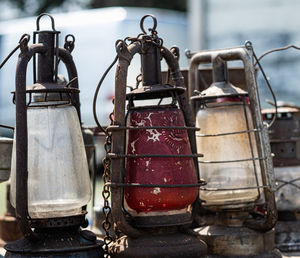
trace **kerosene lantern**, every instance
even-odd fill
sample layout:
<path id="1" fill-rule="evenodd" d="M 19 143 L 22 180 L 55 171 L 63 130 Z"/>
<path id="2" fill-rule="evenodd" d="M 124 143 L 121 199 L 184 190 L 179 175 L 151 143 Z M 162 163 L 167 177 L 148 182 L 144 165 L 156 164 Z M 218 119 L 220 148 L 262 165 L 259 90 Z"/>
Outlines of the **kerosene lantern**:
<path id="1" fill-rule="evenodd" d="M 157 23 L 156 18 L 151 15 L 146 15 L 141 20 L 140 26 L 143 32 L 136 38 L 128 38 L 124 41 L 118 40 L 116 45 L 119 61 L 116 72 L 115 81 L 115 89 L 114 110 L 112 118 L 112 125 L 108 127 L 107 157 L 104 163 L 105 171 L 109 171 L 111 166 L 110 182 L 105 182 L 105 186 L 111 186 L 111 207 L 112 219 L 117 230 L 123 234 L 110 244 L 109 252 L 112 257 L 203 257 L 206 253 L 206 245 L 193 234 L 188 233 L 188 227 L 192 220 L 192 205 L 198 194 L 198 187 L 204 183 L 198 182 L 194 159 L 199 156 L 192 151 L 195 146 L 192 139 L 194 128 L 192 124 L 189 108 L 184 94 L 185 90 L 177 59 L 168 49 L 163 46 L 162 41 L 157 35 L 156 27 Z M 126 94 L 126 86 L 128 68 L 135 54 L 141 54 L 141 68 L 142 86 L 136 88 Z M 163 57 L 166 61 L 175 85 L 162 84 L 160 61 Z M 147 34 L 144 28 L 144 20 L 148 17 L 153 17 L 154 27 L 148 30 L 152 33 Z M 104 204 L 104 213 L 111 209 Z M 110 235 L 103 239 L 107 244 Z M 107 231 L 108 220 L 104 222 Z M 127 40 L 132 42 L 127 46 Z M 107 197 L 107 188 L 104 193 Z"/>
<path id="2" fill-rule="evenodd" d="M 273 125 L 269 130 L 271 149 L 274 156 L 273 160 L 275 176 L 277 185 L 277 189 L 275 194 L 278 213 L 278 220 L 275 229 L 275 244 L 282 252 L 296 251 L 300 251 L 300 245 L 299 241 L 300 237 L 300 201 L 298 197 L 300 193 L 300 131 L 299 127 L 300 119 L 300 108 L 291 104 L 283 102 L 277 102 L 278 104 L 276 120 Z M 276 114 L 275 108 L 261 110 L 266 121 L 271 121 Z"/>
<path id="3" fill-rule="evenodd" d="M 218 257 L 280 257 L 279 253 L 274 248 L 274 227 L 277 217 L 274 194 L 275 187 L 271 155 L 269 143 L 267 125 L 263 123 L 260 111 L 260 105 L 253 62 L 253 52 L 251 43 L 247 43 L 245 47 L 240 47 L 221 50 L 201 51 L 194 54 L 190 60 L 189 77 L 189 90 L 197 127 L 201 130 L 196 132 L 197 150 L 203 154 L 203 158 L 198 158 L 200 177 L 207 182 L 206 186 L 200 188 L 199 197 L 203 207 L 216 214 L 215 224 L 194 229 L 208 245 L 208 254 Z M 247 92 L 233 85 L 227 80 L 227 62 L 237 60 L 242 61 L 244 67 L 247 87 Z M 213 82 L 208 88 L 201 92 L 195 91 L 197 83 L 196 76 L 199 64 L 211 63 L 213 72 Z M 257 210 L 261 211 L 259 215 Z"/>
<path id="4" fill-rule="evenodd" d="M 90 183 L 87 163 L 80 123 L 79 95 L 76 66 L 68 49 L 58 47 L 58 39 L 59 31 L 55 31 L 54 20 L 49 14 L 41 14 L 37 19 L 37 29 L 34 33 L 34 44 L 28 46 L 29 37 L 23 38 L 20 47 L 21 52 L 19 56 L 16 73 L 16 88 L 14 93 L 14 99 L 16 106 L 16 123 L 13 150 L 11 178 L 11 193 L 10 200 L 15 209 L 20 228 L 25 237 L 6 245 L 6 257 L 98 257 L 103 255 L 101 244 L 92 232 L 80 229 L 87 225 L 83 208 L 88 202 L 90 198 Z M 60 60 L 65 64 L 68 72 L 69 84 L 59 84 L 57 78 L 58 64 Z M 27 65 L 33 56 L 33 66 L 34 84 L 26 89 L 26 77 Z M 51 20 L 52 30 L 40 30 L 40 19 L 44 16 L 48 16 Z M 36 65 L 36 54 L 38 56 Z"/>

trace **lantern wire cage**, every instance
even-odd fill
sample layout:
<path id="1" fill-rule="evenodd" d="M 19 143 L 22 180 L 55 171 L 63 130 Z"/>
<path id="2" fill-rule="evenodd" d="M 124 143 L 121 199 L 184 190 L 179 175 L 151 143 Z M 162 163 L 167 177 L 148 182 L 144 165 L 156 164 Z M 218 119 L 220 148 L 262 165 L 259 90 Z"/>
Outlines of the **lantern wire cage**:
<path id="1" fill-rule="evenodd" d="M 202 154 L 197 154 L 195 147 L 195 138 L 194 134 L 198 129 L 195 127 L 191 118 L 191 113 L 184 93 L 185 89 L 182 76 L 179 69 L 177 58 L 179 57 L 178 48 L 174 47 L 170 51 L 163 46 L 163 40 L 157 36 L 156 28 L 157 24 L 156 18 L 151 15 L 145 15 L 141 20 L 140 25 L 142 32 L 136 37 L 127 37 L 123 40 L 116 40 L 116 46 L 117 55 L 112 63 L 104 73 L 96 89 L 93 104 L 93 109 L 94 117 L 98 127 L 102 129 L 107 136 L 105 147 L 107 154 L 103 161 L 104 167 L 104 176 L 103 174 L 104 186 L 103 191 L 104 203 L 103 212 L 106 218 L 103 224 L 106 234 L 104 238 L 106 254 L 109 254 L 109 246 L 114 240 L 118 239 L 121 233 L 136 238 L 146 234 L 150 235 L 155 232 L 155 228 L 180 226 L 191 222 L 191 214 L 168 215 L 163 214 L 147 216 L 140 220 L 129 212 L 124 202 L 124 190 L 135 188 L 154 188 L 197 189 L 205 184 L 204 180 L 197 179 L 198 182 L 192 183 L 142 183 L 124 182 L 125 177 L 128 172 L 125 165 L 128 160 L 142 158 L 191 159 L 194 166 L 197 167 L 197 158 L 202 157 Z M 188 140 L 191 150 L 190 154 L 165 154 L 145 153 L 141 154 L 127 153 L 124 146 L 128 139 L 130 132 L 141 130 L 168 130 L 173 132 L 178 131 L 183 132 L 188 135 Z M 158 66 L 148 73 L 159 79 L 156 80 L 161 82 L 160 59 L 164 58 L 168 64 L 169 70 L 169 74 L 175 83 L 175 86 L 168 84 L 157 83 L 153 83 L 152 79 L 145 78 L 146 70 L 136 77 L 136 87 L 127 86 L 126 80 L 128 67 L 134 55 L 137 54 L 143 55 L 147 52 L 143 49 L 148 43 L 154 51 L 154 57 L 161 56 L 153 62 L 153 67 Z M 185 125 L 176 126 L 164 125 L 145 125 L 139 126 L 126 124 L 130 111 L 134 111 L 141 110 L 146 107 L 153 110 L 162 108 L 166 110 L 181 109 L 183 114 Z M 118 60 L 119 62 L 117 67 L 114 106 L 114 113 L 110 114 L 111 124 L 105 130 L 100 124 L 97 118 L 96 107 L 97 98 L 100 88 L 105 77 L 109 71 Z M 158 105 L 138 106 L 134 102 L 157 99 Z M 148 29 L 150 34 L 147 33 L 144 27 L 144 21 L 147 17 L 151 17 L 153 21 L 153 27 Z M 115 236 L 111 236 L 109 232 L 113 221 L 115 225 Z M 204 251 L 203 243 L 195 250 L 201 255 Z M 166 104 L 161 100 L 165 98 L 171 98 L 170 103 Z M 199 245 L 198 240 L 187 240 L 191 243 Z M 128 112 L 125 116 L 125 105 L 127 101 L 127 106 Z M 126 95 L 126 88 L 131 89 Z M 109 198 L 111 198 L 112 208 L 109 203 Z M 143 65 L 143 69 L 146 69 L 147 65 Z M 144 82 L 149 79 L 150 84 Z M 153 251 L 148 248 L 149 254 Z M 143 80 L 143 86 L 139 85 Z M 199 177 L 196 172 L 195 177 Z M 158 241 L 160 237 L 155 237 Z M 153 242 L 154 238 L 148 243 Z M 168 250 L 172 253 L 174 250 Z"/>
<path id="2" fill-rule="evenodd" d="M 189 94 L 193 111 L 195 116 L 198 110 L 242 106 L 243 110 L 243 117 L 245 128 L 239 131 L 218 132 L 211 134 L 205 134 L 200 132 L 196 132 L 196 138 L 221 137 L 247 134 L 248 144 L 250 149 L 249 156 L 241 159 L 217 160 L 198 160 L 200 166 L 205 165 L 209 166 L 214 164 L 239 163 L 248 162 L 252 164 L 252 170 L 254 174 L 255 184 L 248 186 L 226 187 L 210 187 L 208 182 L 207 186 L 200 187 L 200 202 L 201 200 L 201 192 L 215 192 L 249 190 L 253 190 L 257 189 L 257 197 L 249 202 L 243 203 L 240 200 L 240 206 L 235 203 L 226 207 L 230 209 L 236 207 L 253 207 L 259 205 L 265 208 L 270 215 L 267 219 L 269 225 L 266 230 L 270 229 L 275 222 L 277 217 L 276 208 L 274 202 L 272 195 L 276 188 L 273 172 L 273 168 L 267 128 L 272 126 L 276 118 L 275 116 L 269 125 L 263 124 L 261 116 L 261 110 L 256 82 L 254 64 L 253 60 L 256 61 L 270 90 L 276 106 L 276 97 L 253 49 L 251 41 L 247 41 L 244 46 L 222 50 L 202 51 L 195 53 L 188 52 L 188 57 L 192 59 L 189 74 Z M 213 76 L 218 76 L 218 72 L 223 76 L 224 81 L 228 81 L 227 66 L 227 61 L 240 60 L 244 63 L 246 81 L 248 89 L 247 92 L 232 85 L 223 92 L 218 92 L 210 95 L 208 91 L 202 95 L 198 88 L 197 80 L 202 80 L 196 74 L 196 69 L 200 63 L 212 63 L 214 67 L 222 68 Z M 225 206 L 221 204 L 210 204 L 218 210 L 221 206 Z M 263 225 L 255 226 L 253 220 L 250 227 L 258 229 Z M 217 99 L 227 98 L 229 99 L 223 103 Z M 253 116 L 253 126 L 249 125 L 251 124 L 249 115 Z M 211 205 L 205 203 L 205 199 L 202 206 L 207 207 Z M 237 101 L 230 101 L 230 98 L 235 98 Z M 246 111 L 248 105 L 250 108 L 250 112 Z M 201 178 L 201 168 L 199 172 Z"/>

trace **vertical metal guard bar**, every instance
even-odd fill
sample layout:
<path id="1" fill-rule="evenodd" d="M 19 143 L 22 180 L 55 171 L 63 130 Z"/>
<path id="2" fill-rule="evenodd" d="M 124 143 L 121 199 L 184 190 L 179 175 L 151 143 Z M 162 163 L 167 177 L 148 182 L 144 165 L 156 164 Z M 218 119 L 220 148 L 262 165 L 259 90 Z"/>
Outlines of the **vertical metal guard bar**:
<path id="1" fill-rule="evenodd" d="M 125 115 L 126 93 L 126 88 L 128 68 L 133 57 L 137 53 L 141 52 L 141 42 L 135 42 L 128 46 L 123 46 L 123 47 L 118 54 L 119 58 L 119 62 L 116 68 L 115 85 L 114 115 L 113 125 L 125 126 Z M 123 191 L 121 187 L 117 187 L 115 188 L 111 188 L 111 199 L 113 200 L 111 204 L 111 209 L 113 220 L 117 227 L 119 229 L 125 234 L 133 237 L 137 237 L 140 235 L 140 231 L 131 226 L 126 220 L 122 211 Z M 124 170 L 125 164 L 124 159 L 112 159 L 111 166 L 111 178 L 112 182 L 117 183 L 123 183 L 124 175 Z M 118 154 L 125 154 L 125 130 L 119 130 L 118 132 L 112 135 L 112 152 Z"/>
<path id="2" fill-rule="evenodd" d="M 25 237 L 33 241 L 37 239 L 31 228 L 28 220 L 29 216 L 28 211 L 28 166 L 27 162 L 28 156 L 27 127 L 27 118 L 26 95 L 26 75 L 28 62 L 35 53 L 43 53 L 46 51 L 46 47 L 41 44 L 36 44 L 29 47 L 27 51 L 22 52 L 19 56 L 16 72 L 16 119 L 16 189 L 16 216 L 18 220 L 21 231 Z"/>

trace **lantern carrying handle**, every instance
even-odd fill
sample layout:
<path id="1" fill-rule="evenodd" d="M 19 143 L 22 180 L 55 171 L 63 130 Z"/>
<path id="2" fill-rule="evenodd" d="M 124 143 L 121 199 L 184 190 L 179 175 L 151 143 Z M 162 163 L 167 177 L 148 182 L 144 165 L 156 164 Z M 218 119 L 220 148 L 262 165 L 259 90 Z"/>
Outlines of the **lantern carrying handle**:
<path id="1" fill-rule="evenodd" d="M 54 18 L 49 14 L 47 13 L 43 13 L 41 14 L 37 17 L 36 24 L 37 31 L 40 31 L 40 19 L 44 16 L 48 16 L 50 19 L 51 23 L 51 27 L 53 31 L 56 31 L 55 26 Z"/>
<path id="2" fill-rule="evenodd" d="M 191 58 L 189 70 L 189 97 L 191 97 L 196 87 L 196 75 L 198 71 L 198 65 L 205 63 L 211 63 L 216 65 L 219 61 L 223 62 L 241 60 L 244 66 L 248 92 L 250 99 L 250 108 L 253 119 L 254 128 L 258 128 L 259 132 L 255 134 L 256 140 L 258 144 L 257 152 L 259 157 L 264 157 L 271 152 L 269 142 L 268 131 L 262 120 L 260 103 L 259 98 L 253 62 L 253 49 L 249 49 L 244 46 L 240 47 L 218 50 L 203 51 L 193 54 Z M 277 220 L 277 212 L 274 193 L 275 186 L 275 182 L 273 170 L 272 159 L 270 155 L 267 155 L 266 160 L 260 160 L 260 164 L 262 177 L 262 181 L 264 186 L 264 194 L 266 201 L 266 215 L 264 221 L 248 220 L 246 223 L 248 227 L 256 230 L 265 232 L 273 228 Z"/>
<path id="3" fill-rule="evenodd" d="M 146 18 L 151 17 L 153 21 L 153 26 L 152 28 L 148 28 L 148 32 L 149 30 L 152 34 L 156 32 L 157 24 L 157 20 L 155 16 L 151 14 L 146 14 L 148 15 L 144 15 L 140 21 L 140 27 L 143 33 L 146 34 L 147 34 L 147 33 L 144 27 L 144 22 Z"/>

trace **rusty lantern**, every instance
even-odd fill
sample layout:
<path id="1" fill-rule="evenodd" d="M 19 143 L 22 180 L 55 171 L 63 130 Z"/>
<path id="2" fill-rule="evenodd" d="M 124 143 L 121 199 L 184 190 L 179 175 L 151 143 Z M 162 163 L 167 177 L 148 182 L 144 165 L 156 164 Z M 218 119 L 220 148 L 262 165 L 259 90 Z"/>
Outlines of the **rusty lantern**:
<path id="1" fill-rule="evenodd" d="M 299 126 L 300 120 L 300 108 L 296 106 L 283 103 L 278 105 L 276 121 L 269 130 L 270 140 L 272 153 L 274 153 L 274 169 L 277 185 L 277 189 L 275 194 L 278 213 L 278 220 L 275 229 L 275 244 L 280 250 L 285 252 L 292 251 L 300 251 L 300 245 L 299 241 L 300 235 L 300 203 L 299 199 L 300 189 L 300 134 Z M 274 108 L 262 110 L 263 116 L 266 121 L 272 120 L 276 113 Z"/>
<path id="2" fill-rule="evenodd" d="M 272 153 L 274 154 L 273 160 L 275 177 L 277 186 L 275 196 L 278 212 L 278 220 L 275 229 L 275 244 L 280 250 L 285 252 L 294 251 L 300 251 L 300 202 L 298 197 L 300 193 L 300 130 L 299 126 L 300 120 L 300 107 L 289 102 L 277 101 L 277 108 L 275 103 L 271 103 L 276 107 L 262 110 L 263 118 L 268 122 L 272 120 L 275 121 L 269 130 L 269 134 Z M 282 47 L 273 49 L 264 52 L 259 58 L 260 60 L 270 54 L 275 52 L 287 50 L 293 48 L 299 51 L 299 47 L 292 45 Z"/>
<path id="3" fill-rule="evenodd" d="M 16 105 L 16 122 L 12 161 L 10 201 L 16 210 L 16 215 L 24 238 L 8 244 L 4 247 L 7 251 L 5 257 L 98 257 L 103 255 L 101 244 L 92 232 L 80 228 L 88 225 L 85 216 L 86 212 L 83 208 L 88 202 L 90 198 L 90 184 L 86 157 L 80 124 L 79 94 L 76 68 L 71 54 L 74 44 L 74 37 L 70 35 L 66 37 L 65 49 L 58 47 L 58 36 L 60 32 L 55 30 L 53 17 L 47 14 L 41 14 L 37 19 L 37 29 L 34 33 L 34 44 L 28 47 L 29 35 L 25 35 L 20 42 L 20 52 L 16 73 L 16 88 L 14 93 L 14 101 Z M 59 61 L 63 62 L 66 66 L 70 82 L 59 82 L 57 74 Z M 33 56 L 33 68 L 34 84 L 26 89 L 26 72 L 28 63 Z M 51 19 L 52 30 L 40 30 L 40 20 L 43 16 L 47 16 Z M 36 55 L 38 55 L 37 66 L 36 70 Z"/>
<path id="4" fill-rule="evenodd" d="M 158 37 L 156 29 L 157 21 L 153 15 L 146 15 L 141 20 L 140 26 L 143 32 L 136 38 L 127 38 L 123 41 L 119 40 L 116 45 L 119 62 L 117 68 L 115 79 L 115 88 L 114 111 L 112 117 L 112 125 L 107 128 L 108 138 L 106 146 L 108 154 L 104 162 L 105 172 L 104 196 L 107 192 L 106 186 L 111 186 L 111 207 L 112 219 L 117 230 L 123 235 L 110 244 L 109 251 L 112 257 L 203 257 L 206 252 L 206 245 L 192 234 L 188 234 L 188 226 L 192 221 L 192 205 L 198 194 L 198 187 L 203 182 L 198 182 L 194 159 L 199 156 L 192 151 L 195 146 L 191 115 L 185 96 L 185 90 L 177 59 L 171 51 L 164 47 L 162 39 Z M 132 59 L 135 54 L 141 54 L 141 76 L 142 86 L 137 86 L 126 94 L 127 71 Z M 160 63 L 162 58 L 166 60 L 175 85 L 163 84 L 161 77 L 161 67 Z M 153 28 L 149 29 L 151 33 L 147 34 L 144 28 L 144 20 L 148 17 L 152 17 L 154 24 Z M 105 198 L 104 213 L 108 214 L 107 198 Z M 110 237 L 108 233 L 104 239 L 105 243 L 109 244 Z M 109 221 L 105 220 L 104 225 L 107 232 Z M 127 115 L 125 110 L 127 101 Z"/>
<path id="5" fill-rule="evenodd" d="M 197 149 L 205 156 L 198 159 L 200 176 L 207 182 L 206 186 L 200 188 L 199 197 L 204 209 L 214 213 L 216 217 L 213 224 L 194 229 L 208 245 L 208 253 L 217 256 L 237 256 L 280 257 L 279 253 L 274 248 L 274 227 L 277 217 L 274 194 L 275 186 L 267 125 L 263 123 L 260 111 L 260 105 L 253 62 L 253 52 L 252 45 L 249 41 L 244 47 L 240 47 L 221 50 L 201 51 L 193 54 L 190 61 L 189 76 L 189 87 L 190 99 L 195 116 L 196 125 L 201 130 L 196 133 Z M 227 62 L 241 60 L 245 71 L 247 91 L 234 86 L 227 80 Z M 196 75 L 199 65 L 205 63 L 212 63 L 213 82 L 208 88 L 201 92 L 197 91 L 197 79 Z M 257 214 L 256 210 L 263 210 L 262 214 Z"/>

